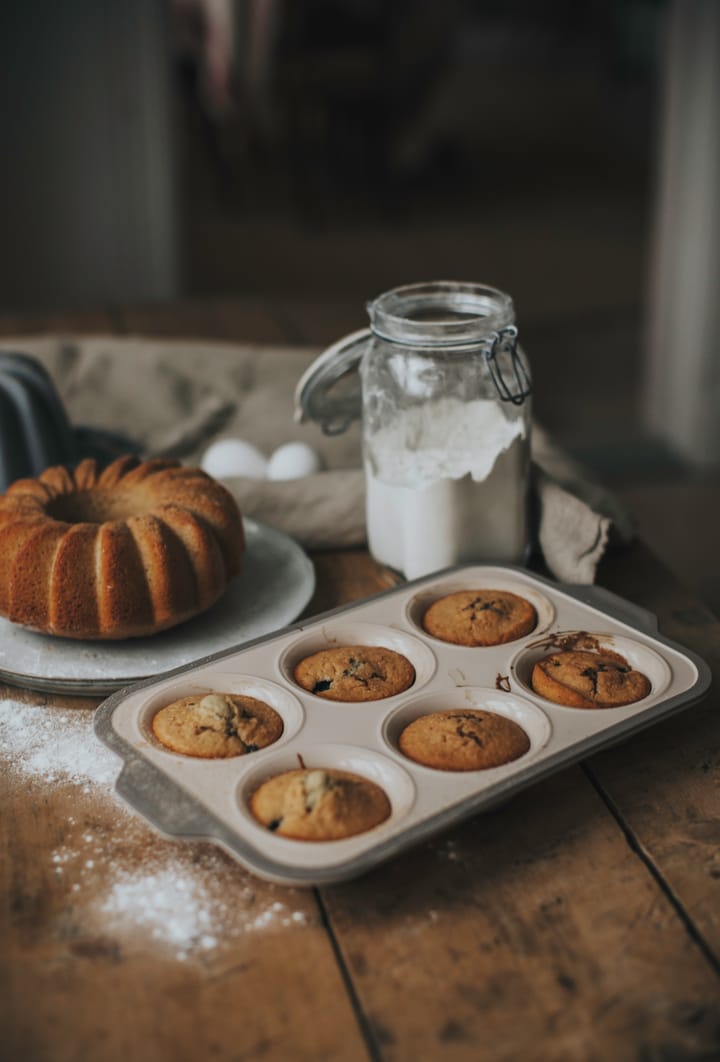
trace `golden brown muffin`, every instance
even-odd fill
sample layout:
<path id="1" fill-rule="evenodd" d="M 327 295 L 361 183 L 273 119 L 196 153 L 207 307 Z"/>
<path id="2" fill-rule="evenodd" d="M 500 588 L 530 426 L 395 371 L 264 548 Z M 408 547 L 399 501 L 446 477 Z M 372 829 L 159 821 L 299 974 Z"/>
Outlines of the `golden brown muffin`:
<path id="1" fill-rule="evenodd" d="M 288 771 L 266 780 L 253 794 L 250 801 L 251 810 L 256 819 L 271 831 L 285 837 L 311 841 L 336 840 L 367 831 L 387 819 L 391 812 L 391 805 L 384 791 L 372 781 L 352 773 L 336 769 L 308 768 Z"/>
<path id="2" fill-rule="evenodd" d="M 564 706 L 588 709 L 618 707 L 639 701 L 650 693 L 651 685 L 647 677 L 634 669 L 617 654 L 576 650 L 553 653 L 535 664 L 531 678 L 531 684 L 534 691 L 549 700 Z"/>
<path id="3" fill-rule="evenodd" d="M 73 471 L 59 466 L 45 470 L 38 478 L 17 480 L 0 499 L 0 613 L 15 623 L 45 633 L 77 639 L 119 639 L 149 635 L 180 623 L 212 606 L 238 571 L 244 546 L 242 519 L 231 493 L 199 469 L 181 467 L 177 461 L 158 458 L 144 461 L 129 455 L 119 458 L 101 472 L 93 459 L 83 460 Z"/>
<path id="4" fill-rule="evenodd" d="M 294 680 L 304 689 L 325 699 L 348 702 L 372 701 L 393 696 L 409 688 L 415 680 L 415 670 L 405 656 L 384 647 L 357 645 L 331 648 L 319 651 L 301 660 L 294 669 Z"/>
<path id="5" fill-rule="evenodd" d="M 404 755 L 417 762 L 436 769 L 450 771 L 465 771 L 486 769 L 514 761 L 527 752 L 530 747 L 529 737 L 518 724 L 504 716 L 486 710 L 465 708 L 437 712 L 421 716 L 406 726 L 400 735 L 399 746 Z"/>
<path id="6" fill-rule="evenodd" d="M 499 645 L 515 640 L 531 632 L 537 624 L 537 615 L 533 606 L 525 599 L 508 591 L 486 589 L 455 592 L 438 599 L 425 612 L 422 621 L 423 628 L 434 637 L 446 642 L 470 647 Z"/>
<path id="7" fill-rule="evenodd" d="M 250 696 L 220 693 L 189 695 L 160 709 L 152 719 L 152 729 L 156 738 L 169 749 L 185 755 L 203 758 L 227 758 L 246 754 L 268 746 L 277 741 L 283 731 L 283 723 L 279 714 L 267 704 Z"/>

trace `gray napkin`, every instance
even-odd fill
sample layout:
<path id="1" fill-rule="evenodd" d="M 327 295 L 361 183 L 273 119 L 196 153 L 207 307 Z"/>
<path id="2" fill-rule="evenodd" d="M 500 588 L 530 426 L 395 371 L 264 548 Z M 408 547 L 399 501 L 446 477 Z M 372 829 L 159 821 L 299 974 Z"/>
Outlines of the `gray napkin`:
<path id="1" fill-rule="evenodd" d="M 635 534 L 634 522 L 626 509 L 612 493 L 593 480 L 586 470 L 552 442 L 545 431 L 535 424 L 532 431 L 531 447 L 532 459 L 532 486 L 536 499 L 537 543 L 549 570 L 560 582 L 589 584 L 594 582 L 597 567 L 610 541 L 629 542 Z"/>
<path id="2" fill-rule="evenodd" d="M 293 420 L 293 392 L 297 380 L 318 352 L 295 348 L 196 341 L 150 340 L 136 337 L 24 338 L 2 341 L 5 348 L 25 351 L 38 357 L 52 374 L 73 423 L 120 432 L 135 438 L 146 454 L 175 456 L 188 463 L 198 463 L 210 442 L 221 437 L 242 437 L 269 454 L 285 441 L 303 440 L 318 450 L 328 470 L 296 481 L 262 481 L 236 478 L 225 480 L 244 513 L 281 529 L 311 549 L 358 545 L 365 542 L 364 479 L 360 466 L 360 432 L 356 424 L 343 436 L 325 437 L 316 425 L 296 425 Z M 623 507 L 553 443 L 539 427 L 533 427 L 532 448 L 537 542 L 550 572 L 562 582 L 591 583 L 611 537 L 627 541 L 633 534 L 632 522 Z"/>

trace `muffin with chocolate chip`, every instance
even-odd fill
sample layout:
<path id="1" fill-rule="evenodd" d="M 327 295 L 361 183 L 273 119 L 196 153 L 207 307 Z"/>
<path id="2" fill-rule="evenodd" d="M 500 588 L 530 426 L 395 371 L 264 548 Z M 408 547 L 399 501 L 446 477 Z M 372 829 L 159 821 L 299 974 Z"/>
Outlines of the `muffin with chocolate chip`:
<path id="1" fill-rule="evenodd" d="M 471 647 L 500 645 L 517 639 L 531 632 L 537 624 L 537 615 L 533 606 L 522 597 L 509 591 L 483 589 L 454 592 L 437 600 L 423 613 L 422 625 L 427 633 L 445 642 Z"/>
<path id="2" fill-rule="evenodd" d="M 307 691 L 328 700 L 351 702 L 373 701 L 393 696 L 407 690 L 415 681 L 415 671 L 411 663 L 402 654 L 381 646 L 356 645 L 330 648 L 315 653 L 303 659 L 295 666 L 293 674 L 296 683 Z"/>
<path id="3" fill-rule="evenodd" d="M 372 781 L 356 774 L 336 769 L 305 768 L 286 771 L 263 782 L 250 798 L 250 809 L 255 818 L 269 830 L 283 837 L 311 841 L 326 841 L 340 839 L 364 832 L 386 820 L 391 812 L 391 805 L 384 791 Z"/>
<path id="4" fill-rule="evenodd" d="M 637 702 L 647 696 L 651 690 L 651 683 L 644 674 L 635 670 L 619 655 L 612 652 L 573 650 L 553 653 L 535 663 L 531 677 L 531 684 L 534 691 L 549 700 L 563 706 L 587 709 L 597 709 L 617 707 Z"/>
<path id="5" fill-rule="evenodd" d="M 482 709 L 463 708 L 429 713 L 416 719 L 405 727 L 400 735 L 398 743 L 403 754 L 416 762 L 435 769 L 450 771 L 466 771 L 487 769 L 514 761 L 530 749 L 528 734 L 516 723 L 507 717 Z"/>
<path id="6" fill-rule="evenodd" d="M 163 745 L 175 752 L 201 758 L 226 758 L 243 755 L 268 746 L 277 741 L 283 731 L 283 723 L 279 714 L 268 704 L 250 696 L 215 692 L 184 697 L 160 709 L 152 719 L 152 732 Z"/>

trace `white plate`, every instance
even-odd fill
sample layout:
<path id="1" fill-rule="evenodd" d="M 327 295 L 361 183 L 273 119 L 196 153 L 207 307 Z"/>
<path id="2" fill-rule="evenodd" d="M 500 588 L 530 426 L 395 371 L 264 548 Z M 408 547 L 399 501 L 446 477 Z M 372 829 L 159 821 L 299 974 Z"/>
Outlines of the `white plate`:
<path id="1" fill-rule="evenodd" d="M 246 550 L 241 574 L 232 581 L 222 598 L 209 610 L 179 626 L 150 637 L 117 641 L 80 641 L 33 633 L 0 617 L 0 678 L 13 685 L 54 693 L 107 694 L 136 681 L 162 674 L 208 655 L 278 630 L 296 619 L 311 599 L 315 586 L 314 568 L 308 557 L 294 540 L 270 526 L 245 518 Z"/>

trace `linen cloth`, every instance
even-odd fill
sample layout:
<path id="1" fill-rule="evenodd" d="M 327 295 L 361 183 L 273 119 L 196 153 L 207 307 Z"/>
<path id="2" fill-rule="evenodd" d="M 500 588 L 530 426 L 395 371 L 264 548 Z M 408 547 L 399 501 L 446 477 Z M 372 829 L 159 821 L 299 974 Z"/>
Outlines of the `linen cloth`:
<path id="1" fill-rule="evenodd" d="M 143 456 L 174 456 L 189 464 L 198 464 L 211 441 L 234 436 L 250 441 L 268 456 L 283 442 L 301 440 L 316 448 L 326 470 L 297 480 L 271 481 L 235 477 L 223 480 L 245 514 L 275 526 L 311 549 L 360 545 L 366 541 L 360 426 L 355 423 L 344 435 L 327 437 L 317 425 L 293 422 L 293 393 L 298 378 L 319 352 L 315 349 L 189 340 L 157 340 L 140 337 L 43 337 L 2 340 L 2 349 L 19 350 L 37 357 L 51 374 L 73 424 L 125 434 Z M 532 436 L 532 481 L 535 541 L 551 573 L 562 582 L 586 584 L 593 582 L 598 564 L 612 538 L 622 542 L 632 537 L 634 525 L 621 504 L 557 447 L 540 427 L 534 424 Z"/>

